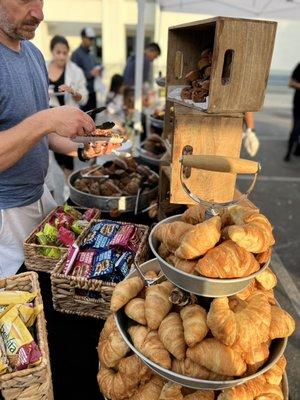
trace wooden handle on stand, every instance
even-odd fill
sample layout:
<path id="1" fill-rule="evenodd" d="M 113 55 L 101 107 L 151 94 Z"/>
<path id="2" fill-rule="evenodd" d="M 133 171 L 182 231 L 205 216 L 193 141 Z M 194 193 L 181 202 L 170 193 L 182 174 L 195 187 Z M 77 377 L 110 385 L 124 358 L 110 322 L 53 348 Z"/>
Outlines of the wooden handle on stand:
<path id="1" fill-rule="evenodd" d="M 208 171 L 212 171 L 228 173 L 237 174 L 257 174 L 260 170 L 260 166 L 259 162 L 242 159 L 222 156 L 206 155 L 185 155 L 180 158 L 180 161 L 184 167 L 188 167 L 200 169 Z"/>

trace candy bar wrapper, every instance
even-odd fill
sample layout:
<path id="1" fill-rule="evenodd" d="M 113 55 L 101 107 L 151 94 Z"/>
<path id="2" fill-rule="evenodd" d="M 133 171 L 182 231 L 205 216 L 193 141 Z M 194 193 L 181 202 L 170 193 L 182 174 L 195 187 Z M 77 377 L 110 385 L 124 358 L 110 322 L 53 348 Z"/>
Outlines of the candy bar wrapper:
<path id="1" fill-rule="evenodd" d="M 116 275 L 121 277 L 121 281 L 122 280 L 128 275 L 132 261 L 133 257 L 132 253 L 127 251 L 128 252 L 125 252 L 119 257 L 115 263 L 115 273 Z"/>
<path id="2" fill-rule="evenodd" d="M 82 219 L 82 214 L 76 209 L 66 203 L 65 203 L 63 207 L 63 211 L 67 214 L 71 215 L 75 220 Z"/>
<path id="3" fill-rule="evenodd" d="M 33 339 L 29 331 L 19 316 L 17 306 L 14 306 L 0 317 L 0 330 L 4 343 L 10 366 L 15 370 L 20 370 L 28 368 L 28 367 L 37 365 L 41 362 L 42 356 L 39 348 Z"/>
<path id="4" fill-rule="evenodd" d="M 49 241 L 46 235 L 41 231 L 39 233 L 38 231 L 35 235 L 37 238 L 38 243 L 42 245 L 46 245 L 49 244 Z"/>
<path id="5" fill-rule="evenodd" d="M 77 220 L 73 222 L 71 226 L 72 231 L 77 235 L 80 235 L 88 225 L 90 223 L 86 220 Z"/>
<path id="6" fill-rule="evenodd" d="M 48 248 L 45 247 L 43 248 L 38 249 L 38 253 L 42 255 L 43 256 L 50 258 L 56 259 L 60 259 L 61 257 L 61 253 L 60 249 L 52 248 L 48 247 Z"/>
<path id="7" fill-rule="evenodd" d="M 54 242 L 55 242 L 58 236 L 58 231 L 55 226 L 51 225 L 48 223 L 47 222 L 44 226 L 43 231 L 44 235 L 46 236 L 49 241 Z"/>
<path id="8" fill-rule="evenodd" d="M 129 244 L 130 240 L 135 234 L 135 232 L 137 228 L 133 225 L 122 225 L 114 237 L 111 241 L 109 247 L 112 248 L 121 248 L 127 250 L 129 249 Z"/>
<path id="9" fill-rule="evenodd" d="M 111 241 L 120 227 L 120 225 L 115 223 L 105 221 L 97 224 L 93 226 L 88 234 L 84 240 L 81 247 L 84 248 L 107 249 Z"/>
<path id="10" fill-rule="evenodd" d="M 87 210 L 86 210 L 84 214 L 83 215 L 82 219 L 90 222 L 95 216 L 97 211 L 96 209 L 92 208 Z"/>
<path id="11" fill-rule="evenodd" d="M 143 231 L 139 229 L 138 230 L 137 226 L 134 234 L 129 241 L 128 246 L 129 249 L 135 254 L 136 254 L 139 248 L 141 241 L 141 240 L 143 236 Z"/>
<path id="12" fill-rule="evenodd" d="M 37 294 L 36 292 L 32 292 L 32 293 L 25 291 L 0 291 L 0 306 L 5 305 L 23 304 L 28 303 L 34 300 Z"/>
<path id="13" fill-rule="evenodd" d="M 54 221 L 54 225 L 59 229 L 61 227 L 63 227 L 69 230 L 74 221 L 74 219 L 72 215 L 59 212 L 60 213 L 56 213 L 56 217 Z"/>
<path id="14" fill-rule="evenodd" d="M 29 328 L 30 328 L 34 323 L 38 314 L 43 310 L 43 306 L 44 305 L 40 304 L 34 307 L 32 304 L 21 304 L 23 305 L 18 305 L 16 306 L 18 310 L 19 314 L 20 317 L 28 329 Z"/>
<path id="15" fill-rule="evenodd" d="M 95 255 L 93 263 L 93 269 L 92 271 L 91 278 L 104 280 L 105 281 L 107 277 L 113 274 L 114 270 L 114 260 L 115 256 L 113 251 L 111 250 L 107 250 L 105 251 L 99 252 Z"/>
<path id="16" fill-rule="evenodd" d="M 72 269 L 76 258 L 79 252 L 79 248 L 77 244 L 73 244 L 73 245 L 69 247 L 68 253 L 65 265 L 63 269 L 63 274 L 68 275 Z"/>
<path id="17" fill-rule="evenodd" d="M 8 359 L 6 353 L 4 342 L 2 337 L 0 334 L 0 375 L 1 375 L 7 372 L 10 372 L 10 369 Z"/>
<path id="18" fill-rule="evenodd" d="M 66 246 L 71 246 L 74 242 L 76 239 L 75 234 L 62 226 L 59 229 L 59 231 L 58 238 L 61 243 Z"/>
<path id="19" fill-rule="evenodd" d="M 71 274 L 73 276 L 77 276 L 81 277 L 88 278 L 91 276 L 93 267 L 93 260 L 96 253 L 96 250 L 87 250 L 85 251 L 79 252 L 75 265 Z"/>

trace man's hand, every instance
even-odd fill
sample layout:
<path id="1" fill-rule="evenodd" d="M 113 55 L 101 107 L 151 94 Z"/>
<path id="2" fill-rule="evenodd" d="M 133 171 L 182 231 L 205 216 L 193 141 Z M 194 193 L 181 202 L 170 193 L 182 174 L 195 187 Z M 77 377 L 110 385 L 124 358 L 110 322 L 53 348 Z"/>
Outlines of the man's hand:
<path id="1" fill-rule="evenodd" d="M 49 133 L 54 132 L 61 136 L 72 138 L 78 136 L 82 136 L 87 135 L 95 130 L 96 128 L 95 124 L 91 117 L 86 114 L 77 108 L 69 106 L 60 106 L 40 112 L 44 114 L 45 119 L 49 124 Z"/>
<path id="2" fill-rule="evenodd" d="M 70 86 L 63 84 L 64 85 L 60 85 L 58 89 L 60 91 L 58 92 L 63 92 L 71 94 L 75 101 L 78 102 L 82 99 L 82 95 L 73 88 Z"/>
<path id="3" fill-rule="evenodd" d="M 122 144 L 115 144 L 108 142 L 96 142 L 94 143 L 90 143 L 85 145 L 84 148 L 83 155 L 86 159 L 90 159 L 96 157 L 103 156 L 101 155 L 109 154 L 115 150 L 116 150 L 121 147 Z"/>

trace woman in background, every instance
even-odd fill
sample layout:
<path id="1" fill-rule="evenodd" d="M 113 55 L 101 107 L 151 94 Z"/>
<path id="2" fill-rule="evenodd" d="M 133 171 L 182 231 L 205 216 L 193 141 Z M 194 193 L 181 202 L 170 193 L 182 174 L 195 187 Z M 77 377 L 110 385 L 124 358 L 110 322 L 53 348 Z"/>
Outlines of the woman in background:
<path id="1" fill-rule="evenodd" d="M 55 35 L 50 42 L 50 48 L 52 56 L 52 60 L 47 63 L 47 67 L 49 79 L 49 85 L 50 107 L 54 107 L 68 105 L 78 107 L 86 104 L 88 98 L 88 94 L 86 86 L 86 80 L 83 71 L 74 63 L 69 58 L 70 47 L 67 40 L 62 36 Z M 55 158 L 64 173 L 66 179 L 74 169 L 74 158 L 72 157 L 56 153 L 54 153 Z M 47 184 L 50 190 L 52 189 L 52 180 L 48 175 Z M 68 196 L 68 191 L 65 185 L 64 192 L 64 197 Z"/>

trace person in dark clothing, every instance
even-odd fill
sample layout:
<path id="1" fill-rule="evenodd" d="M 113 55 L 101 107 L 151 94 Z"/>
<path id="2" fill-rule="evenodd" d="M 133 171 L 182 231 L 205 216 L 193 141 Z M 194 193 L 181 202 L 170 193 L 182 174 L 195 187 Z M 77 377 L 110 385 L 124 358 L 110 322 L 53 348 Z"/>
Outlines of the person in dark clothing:
<path id="1" fill-rule="evenodd" d="M 288 143 L 288 148 L 287 153 L 284 159 L 286 161 L 290 161 L 290 157 L 293 151 L 294 145 L 298 144 L 299 139 L 300 135 L 300 63 L 294 70 L 290 79 L 289 83 L 289 87 L 294 88 L 295 92 L 293 102 L 293 126 Z"/>
<path id="2" fill-rule="evenodd" d="M 83 29 L 81 33 L 82 42 L 80 46 L 74 51 L 70 59 L 81 68 L 84 72 L 87 82 L 87 87 L 89 95 L 87 104 L 81 107 L 82 111 L 87 111 L 92 109 L 96 107 L 96 95 L 94 87 L 94 81 L 96 77 L 101 76 L 102 70 L 101 66 L 97 64 L 96 58 L 90 53 L 90 49 L 95 39 L 95 33 L 92 28 L 88 27 Z"/>
<path id="3" fill-rule="evenodd" d="M 151 63 L 162 54 L 159 45 L 156 43 L 150 43 L 145 47 L 144 56 L 143 78 L 143 82 L 149 82 L 150 78 L 150 71 Z M 135 64 L 136 56 L 132 55 L 128 58 L 126 66 L 124 70 L 124 85 L 128 87 L 134 87 L 135 79 Z"/>

